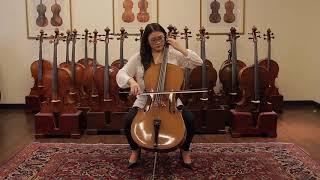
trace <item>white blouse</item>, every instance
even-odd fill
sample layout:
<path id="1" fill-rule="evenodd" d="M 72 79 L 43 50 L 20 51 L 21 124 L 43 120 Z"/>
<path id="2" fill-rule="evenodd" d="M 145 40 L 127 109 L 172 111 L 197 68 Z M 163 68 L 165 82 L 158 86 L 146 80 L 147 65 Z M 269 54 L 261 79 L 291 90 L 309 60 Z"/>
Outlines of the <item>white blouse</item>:
<path id="1" fill-rule="evenodd" d="M 143 93 L 145 88 L 144 81 L 144 68 L 141 62 L 141 58 L 140 53 L 136 53 L 130 58 L 125 66 L 121 69 L 119 71 L 116 77 L 117 82 L 119 87 L 122 88 L 128 88 L 129 86 L 128 81 L 132 78 L 136 77 L 135 78 L 140 87 L 140 88 Z M 183 68 L 188 68 L 192 69 L 196 67 L 197 66 L 201 66 L 203 62 L 201 58 L 193 51 L 187 48 L 188 54 L 189 55 L 185 56 L 180 52 L 176 50 L 170 46 L 169 48 L 168 59 L 168 63 L 176 65 Z M 137 95 L 137 98 L 134 103 L 133 107 L 145 108 L 144 107 L 146 104 L 147 100 L 147 96 L 145 96 Z M 182 103 L 178 98 L 177 104 L 178 106 L 183 104 Z"/>

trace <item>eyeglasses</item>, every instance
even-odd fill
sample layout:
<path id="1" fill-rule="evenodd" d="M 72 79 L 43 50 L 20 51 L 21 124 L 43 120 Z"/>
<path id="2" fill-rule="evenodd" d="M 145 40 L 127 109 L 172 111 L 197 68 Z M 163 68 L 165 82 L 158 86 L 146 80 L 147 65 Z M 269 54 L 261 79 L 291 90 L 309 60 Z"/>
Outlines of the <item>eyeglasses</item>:
<path id="1" fill-rule="evenodd" d="M 156 44 L 164 42 L 165 38 L 163 35 L 159 35 L 161 36 L 151 38 L 149 41 L 151 42 L 149 43 Z"/>

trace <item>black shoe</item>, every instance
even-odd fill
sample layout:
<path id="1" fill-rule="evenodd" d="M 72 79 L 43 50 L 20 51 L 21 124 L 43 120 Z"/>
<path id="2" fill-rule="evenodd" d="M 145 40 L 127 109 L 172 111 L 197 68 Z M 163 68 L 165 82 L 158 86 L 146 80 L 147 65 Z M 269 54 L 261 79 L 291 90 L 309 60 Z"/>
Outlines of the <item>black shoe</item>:
<path id="1" fill-rule="evenodd" d="M 128 167 L 129 169 L 134 168 L 138 166 L 138 160 L 141 160 L 141 148 L 139 148 L 138 151 L 138 157 L 136 162 L 129 162 L 129 163 Z"/>
<path id="2" fill-rule="evenodd" d="M 182 161 L 182 166 L 185 168 L 192 170 L 193 168 L 192 167 L 192 163 L 186 163 Z"/>
<path id="3" fill-rule="evenodd" d="M 128 169 L 130 169 L 134 168 L 138 166 L 138 162 L 129 162 Z"/>
<path id="4" fill-rule="evenodd" d="M 185 163 L 183 159 L 182 152 L 183 151 L 181 148 L 180 152 L 180 156 L 181 162 L 183 167 L 188 169 L 192 170 L 192 163 Z"/>

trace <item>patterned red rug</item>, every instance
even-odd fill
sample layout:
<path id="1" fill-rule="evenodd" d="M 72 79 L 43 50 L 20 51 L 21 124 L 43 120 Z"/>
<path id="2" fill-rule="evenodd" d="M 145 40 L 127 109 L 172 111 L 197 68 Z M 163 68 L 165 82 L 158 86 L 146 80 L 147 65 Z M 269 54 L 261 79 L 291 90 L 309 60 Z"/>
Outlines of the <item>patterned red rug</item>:
<path id="1" fill-rule="evenodd" d="M 158 159 L 156 179 L 248 179 L 252 180 L 259 179 L 320 179 L 320 166 L 317 162 L 312 160 L 304 151 L 294 144 L 286 143 L 245 143 L 241 144 L 192 144 L 193 170 L 186 169 L 181 166 L 178 150 L 173 152 L 160 154 Z M 128 145 L 86 144 L 55 144 L 33 143 L 22 150 L 10 159 L 0 167 L 0 179 L 108 179 L 149 179 L 152 174 L 153 162 L 153 153 L 145 151 L 142 152 L 142 159 L 139 166 L 134 169 L 127 169 L 127 161 L 130 151 Z"/>

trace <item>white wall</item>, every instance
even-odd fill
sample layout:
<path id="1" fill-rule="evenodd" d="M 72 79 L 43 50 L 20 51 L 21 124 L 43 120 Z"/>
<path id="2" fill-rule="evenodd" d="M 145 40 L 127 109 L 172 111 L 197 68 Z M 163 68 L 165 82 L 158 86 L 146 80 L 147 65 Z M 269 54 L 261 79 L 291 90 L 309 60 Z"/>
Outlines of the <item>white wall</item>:
<path id="1" fill-rule="evenodd" d="M 320 102 L 320 87 L 319 82 L 320 72 L 317 68 L 320 64 L 317 52 L 319 47 L 318 43 L 320 38 L 316 33 L 320 27 L 319 21 L 320 13 L 317 8 L 320 7 L 320 1 L 312 0 L 306 0 L 302 3 L 297 0 L 246 0 L 245 6 L 245 33 L 249 32 L 252 26 L 255 25 L 263 32 L 269 27 L 274 31 L 276 38 L 273 42 L 273 58 L 279 63 L 280 69 L 279 77 L 277 83 L 286 100 L 315 100 Z M 38 42 L 27 39 L 25 3 L 25 0 L 1 0 L 3 6 L 0 7 L 0 20 L 1 24 L 0 43 L 0 53 L 1 57 L 0 72 L 0 87 L 2 94 L 2 99 L 1 103 L 24 103 L 24 96 L 28 94 L 33 84 L 33 80 L 30 73 L 30 64 L 38 58 Z M 99 32 L 104 33 L 103 30 L 106 26 L 112 27 L 112 0 L 72 0 L 72 19 L 73 27 L 79 31 L 83 31 L 85 27 L 92 31 L 96 28 Z M 169 24 L 174 24 L 181 32 L 185 25 L 190 28 L 192 32 L 197 32 L 199 28 L 200 12 L 200 5 L 199 0 L 159 0 L 160 17 L 159 18 L 161 24 L 165 27 Z M 225 41 L 226 36 L 213 36 L 207 42 L 207 58 L 211 60 L 218 71 L 222 62 L 227 58 L 227 53 L 228 45 Z M 248 40 L 248 34 L 239 39 L 238 46 L 238 57 L 248 64 L 253 63 L 252 41 Z M 125 41 L 125 58 L 127 58 L 139 49 L 138 44 L 132 37 Z M 113 40 L 110 46 L 110 57 L 111 61 L 119 58 L 119 41 Z M 44 59 L 52 59 L 52 46 L 45 42 L 44 47 Z M 266 42 L 262 40 L 259 43 L 259 52 L 261 58 L 267 56 L 266 47 Z M 103 42 L 98 45 L 98 61 L 102 63 L 104 62 Z M 77 59 L 83 57 L 84 44 L 81 42 L 77 42 Z M 190 48 L 200 53 L 199 50 L 199 44 L 193 36 L 190 43 Z M 65 57 L 64 50 L 64 45 L 60 45 L 58 58 L 62 61 Z M 92 56 L 92 47 L 90 47 L 90 56 Z"/>

